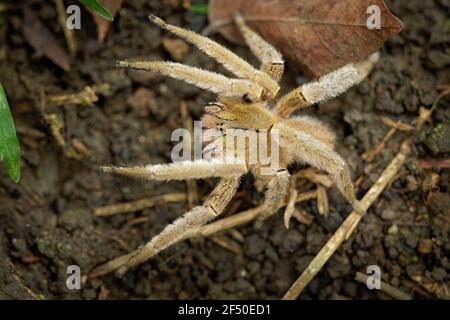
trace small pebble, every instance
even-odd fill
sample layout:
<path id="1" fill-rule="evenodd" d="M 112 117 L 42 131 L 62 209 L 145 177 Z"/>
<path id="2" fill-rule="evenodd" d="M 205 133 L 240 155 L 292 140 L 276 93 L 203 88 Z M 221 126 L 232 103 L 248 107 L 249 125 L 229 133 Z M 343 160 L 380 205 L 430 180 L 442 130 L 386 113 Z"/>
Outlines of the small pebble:
<path id="1" fill-rule="evenodd" d="M 388 234 L 390 234 L 394 235 L 398 233 L 398 226 L 395 224 L 393 224 L 393 225 L 389 227 L 388 232 Z"/>
<path id="2" fill-rule="evenodd" d="M 421 239 L 419 242 L 417 249 L 419 253 L 423 254 L 427 254 L 431 253 L 433 246 L 433 241 L 430 239 Z"/>
<path id="3" fill-rule="evenodd" d="M 390 221 L 395 219 L 397 214 L 396 213 L 394 210 L 390 209 L 386 209 L 381 212 L 381 217 L 383 220 Z"/>
<path id="4" fill-rule="evenodd" d="M 447 273 L 444 268 L 438 267 L 434 267 L 431 273 L 431 275 L 435 280 L 440 281 L 444 280 L 447 275 Z"/>

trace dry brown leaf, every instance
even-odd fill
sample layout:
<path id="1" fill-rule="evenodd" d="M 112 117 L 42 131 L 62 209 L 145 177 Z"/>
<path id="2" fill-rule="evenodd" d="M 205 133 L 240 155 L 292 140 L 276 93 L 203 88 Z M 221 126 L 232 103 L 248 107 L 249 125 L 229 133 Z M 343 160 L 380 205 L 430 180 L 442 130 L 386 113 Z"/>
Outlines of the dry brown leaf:
<path id="1" fill-rule="evenodd" d="M 103 43 L 109 30 L 111 23 L 111 22 L 103 18 L 99 15 L 95 13 L 92 13 L 93 17 L 93 19 L 97 27 L 98 41 L 101 43 Z M 123 0 L 99 0 L 99 1 L 104 7 L 108 9 L 112 16 L 115 17 L 118 12 L 122 6 L 123 2 Z"/>
<path id="2" fill-rule="evenodd" d="M 281 51 L 284 55 L 300 65 L 308 74 L 316 76 L 329 72 L 348 63 L 363 60 L 382 46 L 386 40 L 398 34 L 402 29 L 402 22 L 389 11 L 383 0 L 270 0 L 210 0 L 209 11 L 210 23 L 219 25 L 224 24 L 220 31 L 229 41 L 244 44 L 243 38 L 230 22 L 234 13 L 239 11 L 251 27 Z M 380 8 L 381 16 L 381 30 L 368 30 L 367 25 L 367 19 L 371 16 L 367 12 L 367 8 L 372 5 L 376 5 Z"/>
<path id="3" fill-rule="evenodd" d="M 40 20 L 36 13 L 34 13 L 28 6 L 24 10 L 24 17 L 23 32 L 26 40 L 34 49 L 38 54 L 47 57 L 54 63 L 66 71 L 70 71 L 70 58 L 58 42 L 57 38 L 54 35 Z"/>

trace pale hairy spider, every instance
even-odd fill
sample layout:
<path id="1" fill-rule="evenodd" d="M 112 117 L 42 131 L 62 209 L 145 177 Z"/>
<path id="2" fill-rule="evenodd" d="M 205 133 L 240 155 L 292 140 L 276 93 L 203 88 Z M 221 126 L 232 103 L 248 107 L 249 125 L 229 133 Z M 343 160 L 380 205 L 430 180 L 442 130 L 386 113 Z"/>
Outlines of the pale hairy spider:
<path id="1" fill-rule="evenodd" d="M 152 22 L 193 44 L 208 55 L 214 58 L 239 78 L 231 78 L 212 72 L 174 62 L 144 61 L 119 61 L 118 66 L 151 71 L 176 78 L 218 94 L 218 100 L 205 107 L 206 114 L 203 118 L 204 126 L 208 128 L 234 128 L 272 131 L 276 129 L 279 134 L 279 157 L 278 166 L 268 168 L 265 164 L 258 163 L 248 164 L 248 154 L 240 156 L 241 162 L 235 163 L 226 163 L 217 159 L 186 161 L 137 167 L 104 167 L 104 171 L 111 172 L 137 178 L 160 180 L 173 180 L 196 179 L 215 177 L 221 178 L 217 185 L 203 204 L 194 208 L 170 224 L 160 233 L 152 238 L 148 243 L 129 254 L 115 259 L 97 268 L 96 273 L 101 274 L 117 269 L 117 274 L 122 275 L 131 267 L 137 266 L 173 244 L 188 237 L 197 228 L 218 217 L 224 210 L 236 192 L 242 175 L 251 171 L 257 179 L 261 180 L 267 188 L 259 222 L 274 214 L 286 198 L 290 184 L 290 175 L 286 167 L 295 162 L 311 165 L 328 173 L 336 184 L 340 191 L 357 212 L 363 213 L 356 198 L 348 166 L 345 160 L 334 151 L 335 134 L 325 125 L 318 120 L 305 116 L 290 117 L 292 112 L 336 97 L 364 79 L 378 58 L 375 54 L 367 60 L 356 64 L 349 64 L 314 81 L 296 88 L 280 99 L 272 104 L 280 89 L 279 83 L 284 70 L 284 62 L 280 53 L 246 25 L 241 15 L 235 15 L 235 21 L 252 52 L 262 63 L 259 71 L 229 50 L 208 38 L 182 28 L 168 24 L 158 17 L 150 16 Z M 232 147 L 226 146 L 225 152 L 237 153 Z M 271 171 L 261 174 L 263 167 Z"/>

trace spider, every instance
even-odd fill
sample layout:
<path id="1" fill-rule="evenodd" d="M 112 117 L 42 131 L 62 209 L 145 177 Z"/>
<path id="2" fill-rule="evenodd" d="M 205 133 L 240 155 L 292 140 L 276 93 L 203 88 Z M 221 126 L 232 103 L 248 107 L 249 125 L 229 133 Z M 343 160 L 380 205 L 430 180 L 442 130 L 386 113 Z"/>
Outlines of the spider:
<path id="1" fill-rule="evenodd" d="M 336 97 L 364 79 L 378 58 L 374 55 L 365 61 L 355 64 L 349 64 L 318 79 L 294 89 L 276 102 L 272 103 L 280 90 L 279 82 L 284 71 L 284 62 L 282 56 L 275 48 L 247 26 L 243 18 L 237 13 L 234 20 L 254 55 L 262 62 L 259 70 L 229 50 L 208 38 L 193 32 L 167 23 L 155 16 L 149 16 L 150 20 L 160 27 L 186 40 L 220 63 L 239 78 L 231 78 L 209 71 L 173 62 L 147 61 L 119 61 L 118 66 L 151 71 L 176 78 L 218 94 L 218 100 L 206 106 L 203 121 L 205 127 L 218 129 L 223 133 L 222 138 L 226 136 L 223 129 L 242 129 L 265 130 L 270 133 L 276 129 L 279 134 L 279 160 L 277 166 L 268 166 L 258 162 L 248 163 L 248 147 L 237 163 L 226 163 L 217 159 L 188 161 L 136 167 L 103 167 L 104 171 L 137 178 L 160 180 L 179 180 L 218 177 L 220 181 L 202 205 L 195 207 L 176 220 L 148 242 L 130 254 L 115 259 L 96 268 L 98 274 L 107 273 L 101 271 L 116 269 L 119 276 L 124 274 L 129 268 L 139 265 L 173 244 L 188 237 L 197 228 L 218 217 L 224 210 L 235 194 L 242 176 L 250 171 L 267 188 L 258 221 L 263 221 L 276 212 L 286 197 L 290 186 L 290 175 L 286 167 L 295 162 L 311 165 L 328 173 L 344 196 L 358 213 L 364 213 L 356 199 L 349 168 L 345 160 L 334 150 L 335 134 L 324 124 L 318 120 L 307 116 L 289 117 L 293 112 Z M 223 152 L 237 153 L 233 146 L 227 146 Z"/>

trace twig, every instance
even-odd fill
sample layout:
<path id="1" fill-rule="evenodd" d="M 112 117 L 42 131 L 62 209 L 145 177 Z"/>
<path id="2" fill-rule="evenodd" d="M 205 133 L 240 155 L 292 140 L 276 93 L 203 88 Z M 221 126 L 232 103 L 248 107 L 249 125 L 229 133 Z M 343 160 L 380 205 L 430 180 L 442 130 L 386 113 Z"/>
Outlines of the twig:
<path id="1" fill-rule="evenodd" d="M 302 178 L 303 178 L 310 181 L 311 182 L 316 184 L 320 184 L 327 188 L 330 188 L 333 184 L 333 182 L 331 178 L 327 175 L 316 172 L 315 169 L 311 168 L 306 168 L 308 169 L 301 170 L 295 173 L 292 177 L 293 179 Z M 293 182 L 295 181 L 294 179 Z"/>
<path id="2" fill-rule="evenodd" d="M 385 147 L 388 140 L 397 132 L 397 128 L 391 128 L 383 138 L 381 142 L 375 147 L 372 149 L 362 154 L 362 159 L 368 162 L 372 161 Z"/>
<path id="3" fill-rule="evenodd" d="M 53 136 L 57 144 L 61 147 L 63 151 L 65 156 L 73 159 L 80 160 L 84 157 L 90 154 L 89 150 L 81 141 L 77 139 L 73 139 L 72 142 L 73 146 L 69 145 L 65 140 L 63 136 L 61 131 L 64 127 L 64 124 L 60 118 L 56 113 L 49 113 L 47 110 L 47 100 L 44 87 L 40 87 L 40 109 L 42 116 L 44 120 L 50 128 Z"/>
<path id="4" fill-rule="evenodd" d="M 302 274 L 295 282 L 287 292 L 283 298 L 285 300 L 292 300 L 296 299 L 334 253 L 344 240 L 348 239 L 351 234 L 361 220 L 362 216 L 356 212 L 354 210 L 347 218 L 335 233 L 324 246 Z M 411 149 L 410 147 L 411 139 L 407 139 L 401 146 L 400 151 L 385 170 L 383 172 L 376 182 L 369 190 L 360 202 L 360 207 L 366 211 L 374 201 L 378 197 L 399 171 Z"/>
<path id="5" fill-rule="evenodd" d="M 238 255 L 242 255 L 242 249 L 240 245 L 236 242 L 222 235 L 215 235 L 209 238 L 218 245 L 229 251 L 234 253 Z"/>
<path id="6" fill-rule="evenodd" d="M 381 285 L 381 286 L 380 290 L 392 297 L 399 300 L 412 300 L 412 296 L 409 294 L 397 288 L 392 286 L 384 281 L 380 281 Z M 359 272 L 357 272 L 355 278 L 355 280 L 363 284 L 367 284 L 367 279 L 368 281 L 369 276 L 363 273 Z"/>
<path id="7" fill-rule="evenodd" d="M 60 24 L 64 34 L 69 52 L 71 57 L 73 57 L 76 55 L 77 47 L 74 35 L 74 32 L 73 32 L 67 28 L 67 23 L 66 25 L 67 17 L 63 0 L 54 0 L 58 17 L 58 20 Z"/>
<path id="8" fill-rule="evenodd" d="M 391 127 L 391 128 L 383 138 L 381 142 L 377 146 L 370 150 L 362 154 L 362 159 L 368 162 L 372 161 L 385 147 L 388 141 L 398 130 L 403 131 L 410 131 L 414 130 L 414 126 L 397 121 L 391 119 L 386 117 L 381 117 L 382 122 L 387 125 Z"/>
<path id="9" fill-rule="evenodd" d="M 387 117 L 381 117 L 382 122 L 387 125 L 398 130 L 403 131 L 412 131 L 415 129 L 414 126 L 412 126 L 408 124 L 406 124 L 400 121 L 396 121 L 391 119 Z"/>
<path id="10" fill-rule="evenodd" d="M 87 85 L 81 92 L 72 94 L 52 96 L 48 97 L 48 102 L 53 105 L 58 106 L 63 106 L 69 104 L 81 105 L 92 106 L 99 99 L 94 89 Z"/>
<path id="11" fill-rule="evenodd" d="M 31 137 L 32 138 L 40 139 L 45 137 L 46 135 L 46 134 L 36 129 L 23 125 L 17 124 L 16 126 L 16 130 L 18 134 Z"/>
<path id="12" fill-rule="evenodd" d="M 250 209 L 237 214 L 211 223 L 203 226 L 200 226 L 194 229 L 187 235 L 181 239 L 177 242 L 196 237 L 207 237 L 218 232 L 226 230 L 249 222 L 253 220 L 264 210 L 264 206 L 258 206 L 258 207 Z M 90 273 L 90 277 L 95 278 L 110 273 L 126 263 L 132 256 L 136 254 L 136 250 L 125 255 L 120 256 L 97 267 Z M 301 202 L 310 199 L 311 195 L 317 193 L 314 190 L 312 193 L 302 194 L 297 197 L 296 202 Z M 287 205 L 285 202 L 279 209 Z"/>
<path id="13" fill-rule="evenodd" d="M 327 217 L 329 212 L 328 196 L 327 195 L 325 187 L 321 185 L 317 185 L 317 208 L 320 215 Z"/>
<path id="14" fill-rule="evenodd" d="M 295 211 L 295 201 L 297 197 L 298 193 L 295 187 L 296 186 L 292 187 L 293 185 L 292 183 L 291 185 L 290 192 L 288 198 L 287 203 L 284 214 L 284 224 L 286 229 L 289 229 L 289 223 L 291 218 Z"/>
<path id="15" fill-rule="evenodd" d="M 184 193 L 170 193 L 172 194 L 167 194 L 155 196 L 150 198 L 146 198 L 129 202 L 122 203 L 95 208 L 93 213 L 97 216 L 109 216 L 119 214 L 132 212 L 142 210 L 146 208 L 152 207 L 159 202 L 164 202 L 168 203 L 173 202 L 179 202 L 184 201 L 186 197 Z"/>
<path id="16" fill-rule="evenodd" d="M 412 276 L 411 279 L 418 283 L 421 286 L 430 293 L 434 294 L 436 296 L 441 299 L 449 300 L 450 298 L 449 289 L 446 283 L 431 282 L 424 280 L 424 277 L 420 275 L 415 275 L 417 276 Z"/>
<path id="17" fill-rule="evenodd" d="M 420 159 L 418 162 L 418 167 L 422 169 L 433 169 L 450 168 L 450 158 L 447 158 L 443 159 Z"/>
<path id="18" fill-rule="evenodd" d="M 294 283 L 284 296 L 283 299 L 288 300 L 292 300 L 296 299 L 334 253 L 343 242 L 349 238 L 361 220 L 362 216 L 353 211 L 346 219 L 332 237 L 328 241 L 297 280 Z M 414 138 L 408 138 L 400 145 L 400 150 L 388 166 L 382 173 L 376 182 L 365 195 L 361 201 L 360 206 L 366 211 L 373 203 L 382 192 L 396 176 L 398 172 L 404 163 L 411 150 L 411 144 Z M 418 131 L 430 117 L 433 111 L 436 107 L 436 101 L 430 110 L 423 108 L 419 108 L 419 116 L 415 119 L 416 129 Z"/>

